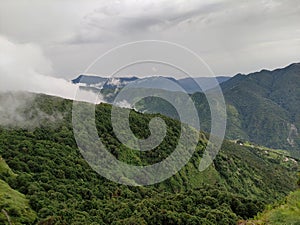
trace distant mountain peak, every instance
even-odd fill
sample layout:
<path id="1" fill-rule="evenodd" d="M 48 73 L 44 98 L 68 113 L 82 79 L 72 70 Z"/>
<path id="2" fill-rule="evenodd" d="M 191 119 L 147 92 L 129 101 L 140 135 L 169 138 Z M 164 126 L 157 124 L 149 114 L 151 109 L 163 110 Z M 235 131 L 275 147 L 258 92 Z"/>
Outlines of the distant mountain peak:
<path id="1" fill-rule="evenodd" d="M 231 78 L 225 76 L 215 77 L 190 77 L 178 79 L 170 76 L 168 77 L 160 75 L 156 75 L 140 78 L 135 76 L 127 77 L 114 77 L 110 78 L 92 75 L 87 75 L 81 74 L 76 78 L 71 81 L 75 84 L 78 84 L 84 86 L 96 88 L 112 89 L 117 88 L 121 88 L 125 86 L 129 83 L 135 81 L 142 81 L 145 85 L 145 82 L 152 82 L 152 88 L 162 89 L 172 91 L 179 91 L 178 87 L 176 88 L 168 82 L 165 82 L 168 80 L 174 82 L 187 92 L 190 93 L 201 92 L 215 87 L 216 83 L 222 83 Z"/>
<path id="2" fill-rule="evenodd" d="M 300 63 L 293 63 L 288 66 L 284 68 L 296 69 L 300 69 Z"/>

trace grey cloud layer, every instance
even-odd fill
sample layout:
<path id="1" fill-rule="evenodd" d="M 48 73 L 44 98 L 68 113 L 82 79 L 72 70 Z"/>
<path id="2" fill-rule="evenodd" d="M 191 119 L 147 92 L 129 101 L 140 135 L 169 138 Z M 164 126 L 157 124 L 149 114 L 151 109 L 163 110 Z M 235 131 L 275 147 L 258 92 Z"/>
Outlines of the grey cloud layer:
<path id="1" fill-rule="evenodd" d="M 73 78 L 83 71 L 94 59 L 111 48 L 127 42 L 145 39 L 159 39 L 178 43 L 186 46 L 200 55 L 213 69 L 218 75 L 233 75 L 239 72 L 245 73 L 263 68 L 273 69 L 294 62 L 300 61 L 298 54 L 300 50 L 300 3 L 296 0 L 255 0 L 251 1 L 217 0 L 211 1 L 189 0 L 164 0 L 160 1 L 140 0 L 123 0 L 118 1 L 94 0 L 87 1 L 83 0 L 71 1 L 45 0 L 41 1 L 35 0 L 28 1 L 8 0 L 2 0 L 0 11 L 0 35 L 6 36 L 11 42 L 31 43 L 39 45 L 53 66 L 53 76 L 63 77 L 69 79 Z M 102 70 L 97 72 L 102 75 Z"/>
<path id="2" fill-rule="evenodd" d="M 140 32 L 161 32 L 184 21 L 189 20 L 202 14 L 210 13 L 221 8 L 224 3 L 220 2 L 211 1 L 211 3 L 203 3 L 203 1 L 189 1 L 189 3 L 182 1 L 138 1 L 137 4 L 130 1 L 117 2 L 115 1 L 110 1 L 99 8 L 95 9 L 92 13 L 88 14 L 84 17 L 83 26 L 79 32 L 71 39 L 71 43 L 90 42 L 97 42 L 105 40 L 109 40 L 109 38 L 119 35 L 134 35 Z"/>

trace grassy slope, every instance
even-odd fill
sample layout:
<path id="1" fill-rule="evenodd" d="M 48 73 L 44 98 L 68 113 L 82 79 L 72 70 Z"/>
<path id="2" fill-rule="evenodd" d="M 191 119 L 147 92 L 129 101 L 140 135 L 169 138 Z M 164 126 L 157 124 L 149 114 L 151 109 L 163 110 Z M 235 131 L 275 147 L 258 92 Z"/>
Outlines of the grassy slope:
<path id="1" fill-rule="evenodd" d="M 0 180 L 3 177 L 15 177 L 16 175 L 10 168 L 6 163 L 4 159 L 0 156 Z"/>
<path id="2" fill-rule="evenodd" d="M 299 225 L 300 223 L 300 190 L 293 192 L 286 198 L 285 202 L 280 205 L 275 206 L 272 208 L 270 208 L 257 216 L 256 220 L 250 221 L 241 221 L 240 224 L 269 225 Z"/>
<path id="3" fill-rule="evenodd" d="M 280 206 L 268 212 L 264 215 L 261 217 L 264 222 L 275 225 L 290 224 L 299 225 L 300 223 L 300 190 L 299 190 L 295 192 L 294 192 L 287 197 L 286 204 Z"/>
<path id="4" fill-rule="evenodd" d="M 25 195 L 11 188 L 4 180 L 0 179 L 0 224 L 9 224 L 7 219 L 4 213 L 4 210 L 10 217 L 12 223 L 16 225 L 21 224 L 32 224 L 36 217 L 35 211 L 31 210 L 30 208 L 28 199 L 26 199 Z M 4 177 L 8 178 L 8 176 L 12 177 L 12 178 L 16 177 L 16 176 L 0 156 L 0 177 Z"/>

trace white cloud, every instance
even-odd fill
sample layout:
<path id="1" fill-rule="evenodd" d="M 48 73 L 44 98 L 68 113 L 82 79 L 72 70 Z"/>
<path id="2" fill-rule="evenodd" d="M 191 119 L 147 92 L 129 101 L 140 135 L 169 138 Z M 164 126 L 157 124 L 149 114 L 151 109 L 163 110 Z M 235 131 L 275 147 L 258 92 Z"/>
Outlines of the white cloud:
<path id="1" fill-rule="evenodd" d="M 233 75 L 239 72 L 245 73 L 266 68 L 271 69 L 300 60 L 296 53 L 300 51 L 300 45 L 296 38 L 300 36 L 300 5 L 298 0 L 259 0 L 255 1 L 215 0 L 210 1 L 188 0 L 121 0 L 117 1 L 95 0 L 66 0 L 62 1 L 58 0 L 2 0 L 0 10 L 0 33 L 10 40 L 15 40 L 23 43 L 30 42 L 39 44 L 47 56 L 53 63 L 53 76 L 71 79 L 83 71 L 97 57 L 112 48 L 128 42 L 146 39 L 156 39 L 174 42 L 185 46 L 197 53 L 206 61 L 218 75 Z M 101 70 L 97 72 L 104 75 Z"/>
<path id="2" fill-rule="evenodd" d="M 38 45 L 34 44 L 26 44 L 14 43 L 2 36 L 0 36 L 0 92 L 15 91 L 27 91 L 37 93 L 42 93 L 70 99 L 74 99 L 77 93 L 78 87 L 70 82 L 69 82 L 64 79 L 52 77 L 44 74 L 49 74 L 53 73 L 50 61 L 46 58 Z M 82 91 L 79 100 L 93 102 L 96 100 L 95 94 L 86 91 Z"/>
<path id="3" fill-rule="evenodd" d="M 125 100 L 123 100 L 119 102 L 115 102 L 114 105 L 122 108 L 127 108 L 131 109 L 132 107 L 132 105 L 128 102 Z"/>

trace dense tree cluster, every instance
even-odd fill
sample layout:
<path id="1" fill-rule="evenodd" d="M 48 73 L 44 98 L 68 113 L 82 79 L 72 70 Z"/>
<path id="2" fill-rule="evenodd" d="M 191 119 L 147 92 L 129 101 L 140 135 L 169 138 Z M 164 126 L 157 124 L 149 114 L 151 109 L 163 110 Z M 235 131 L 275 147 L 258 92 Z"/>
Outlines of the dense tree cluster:
<path id="1" fill-rule="evenodd" d="M 201 134 L 197 149 L 193 157 L 187 165 L 173 177 L 159 184 L 143 187 L 132 187 L 113 183 L 94 172 L 81 155 L 74 139 L 71 121 L 71 102 L 45 96 L 38 96 L 35 103 L 39 109 L 49 114 L 61 113 L 64 118 L 54 122 L 46 121 L 40 126 L 34 129 L 15 129 L 0 128 L 0 154 L 16 175 L 0 173 L 0 179 L 9 184 L 11 188 L 24 194 L 29 201 L 29 206 L 38 214 L 34 223 L 41 224 L 144 224 L 192 224 L 236 224 L 237 220 L 250 218 L 264 209 L 265 205 L 283 197 L 287 193 L 295 187 L 295 168 L 274 162 L 258 154 L 258 149 L 239 146 L 226 141 L 223 146 L 222 150 L 212 165 L 203 173 L 198 172 L 198 166 L 207 141 L 207 135 Z M 110 114 L 111 106 L 102 104 L 96 107 L 96 123 L 100 137 L 113 155 L 120 160 L 137 165 L 147 165 L 163 159 L 172 151 L 180 131 L 180 124 L 176 121 L 162 116 L 168 126 L 167 135 L 162 144 L 154 150 L 143 154 L 125 147 L 115 138 L 110 122 Z M 132 111 L 130 119 L 133 132 L 140 137 L 145 137 L 149 134 L 148 123 L 154 115 L 145 115 Z M 11 212 L 12 219 L 23 215 L 17 211 Z M 1 206 L 0 210 L 10 206 Z"/>

